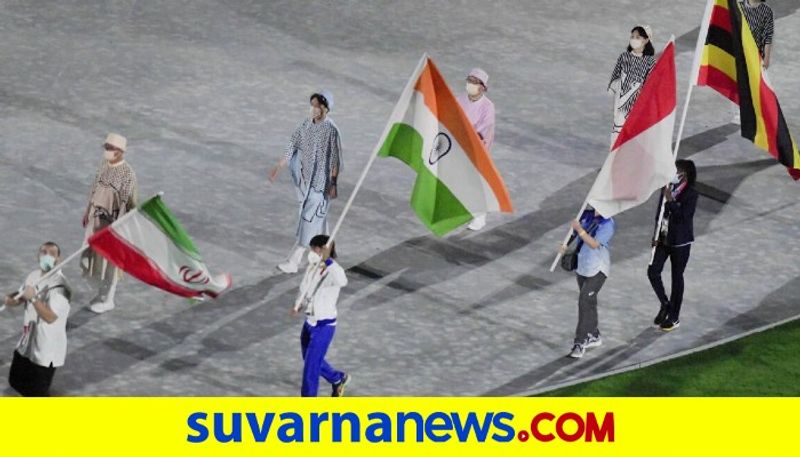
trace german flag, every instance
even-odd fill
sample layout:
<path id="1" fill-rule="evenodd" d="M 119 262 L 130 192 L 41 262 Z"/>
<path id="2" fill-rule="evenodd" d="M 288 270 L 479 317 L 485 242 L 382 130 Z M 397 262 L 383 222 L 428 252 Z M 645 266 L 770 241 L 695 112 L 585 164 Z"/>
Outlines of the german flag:
<path id="1" fill-rule="evenodd" d="M 740 110 L 742 136 L 769 153 L 788 169 L 790 175 L 796 180 L 800 179 L 800 152 L 789 131 L 778 101 L 762 65 L 762 58 L 746 19 L 737 0 L 709 0 L 698 43 L 695 65 L 697 78 L 696 84 L 712 88 L 738 105 Z"/>

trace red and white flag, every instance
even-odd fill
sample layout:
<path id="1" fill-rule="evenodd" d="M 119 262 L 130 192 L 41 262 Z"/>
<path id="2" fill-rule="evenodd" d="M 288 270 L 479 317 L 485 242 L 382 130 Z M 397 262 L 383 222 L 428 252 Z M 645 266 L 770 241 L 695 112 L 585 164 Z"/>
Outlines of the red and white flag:
<path id="1" fill-rule="evenodd" d="M 605 217 L 610 217 L 643 203 L 657 190 L 667 185 L 676 172 L 672 147 L 672 141 L 675 121 L 677 92 L 674 41 L 670 40 L 647 79 L 588 196 L 587 202 Z"/>

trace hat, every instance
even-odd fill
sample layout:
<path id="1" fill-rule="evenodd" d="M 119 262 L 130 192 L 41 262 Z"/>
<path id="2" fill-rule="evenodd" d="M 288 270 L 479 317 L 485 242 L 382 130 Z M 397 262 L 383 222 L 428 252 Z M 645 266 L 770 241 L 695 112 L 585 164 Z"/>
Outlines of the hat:
<path id="1" fill-rule="evenodd" d="M 321 100 L 322 104 L 326 106 L 327 107 L 329 111 L 332 111 L 334 103 L 333 95 L 332 94 L 329 90 L 325 89 L 317 93 L 325 100 Z"/>
<path id="2" fill-rule="evenodd" d="M 107 136 L 104 144 L 108 144 L 125 152 L 126 150 L 127 142 L 126 138 L 118 134 L 114 133 L 109 133 Z"/>
<path id="3" fill-rule="evenodd" d="M 640 27 L 645 30 L 645 32 L 647 35 L 648 39 L 652 42 L 654 38 L 652 27 L 649 25 L 637 25 L 637 27 Z"/>
<path id="4" fill-rule="evenodd" d="M 484 87 L 488 90 L 488 85 L 489 75 L 483 70 L 479 68 L 474 68 L 469 72 L 468 76 L 474 77 L 481 81 Z"/>

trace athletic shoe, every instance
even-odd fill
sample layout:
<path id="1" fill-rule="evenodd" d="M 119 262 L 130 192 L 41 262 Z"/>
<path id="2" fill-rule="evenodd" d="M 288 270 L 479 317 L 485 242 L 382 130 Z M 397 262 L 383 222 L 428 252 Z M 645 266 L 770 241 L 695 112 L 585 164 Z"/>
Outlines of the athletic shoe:
<path id="1" fill-rule="evenodd" d="M 680 321 L 678 320 L 673 321 L 672 319 L 667 319 L 660 325 L 660 329 L 665 332 L 668 332 L 678 328 L 680 325 Z"/>
<path id="2" fill-rule="evenodd" d="M 666 306 L 661 306 L 660 310 L 655 318 L 653 322 L 655 327 L 659 327 L 665 321 L 667 317 L 668 311 Z"/>
<path id="3" fill-rule="evenodd" d="M 342 379 L 337 383 L 332 385 L 332 397 L 344 397 L 345 388 L 349 383 L 351 379 L 349 375 L 345 373 Z"/>
<path id="4" fill-rule="evenodd" d="M 284 273 L 289 274 L 297 273 L 298 271 L 298 264 L 296 263 L 291 262 L 291 259 L 279 264 L 277 268 Z"/>
<path id="5" fill-rule="evenodd" d="M 486 215 L 479 215 L 473 219 L 467 228 L 472 231 L 479 231 L 483 229 L 486 225 Z"/>
<path id="6" fill-rule="evenodd" d="M 115 307 L 115 303 L 112 301 L 108 301 L 104 302 L 101 302 L 93 304 L 88 308 L 94 313 L 101 314 L 113 310 Z"/>
<path id="7" fill-rule="evenodd" d="M 571 351 L 568 356 L 569 357 L 577 359 L 581 358 L 584 354 L 586 349 L 584 345 L 579 343 L 575 343 Z"/>
<path id="8" fill-rule="evenodd" d="M 584 346 L 585 349 L 588 349 L 598 347 L 602 345 L 602 340 L 600 335 L 599 334 L 596 336 L 589 334 L 587 341 Z"/>

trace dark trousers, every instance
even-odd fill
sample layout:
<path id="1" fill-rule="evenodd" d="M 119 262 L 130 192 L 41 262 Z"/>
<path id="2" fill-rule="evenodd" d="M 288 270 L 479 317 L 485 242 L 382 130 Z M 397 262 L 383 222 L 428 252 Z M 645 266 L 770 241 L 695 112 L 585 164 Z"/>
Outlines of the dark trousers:
<path id="1" fill-rule="evenodd" d="M 606 279 L 606 275 L 601 272 L 591 277 L 585 277 L 580 275 L 576 275 L 579 288 L 578 313 L 578 323 L 576 329 L 574 342 L 584 344 L 590 334 L 597 338 L 600 334 L 598 327 L 598 314 L 597 310 L 598 302 L 597 296 Z"/>
<path id="2" fill-rule="evenodd" d="M 45 397 L 49 396 L 49 391 L 56 369 L 52 364 L 48 367 L 43 367 L 34 363 L 27 358 L 14 351 L 12 362 L 9 372 L 9 385 L 24 397 Z"/>
<path id="3" fill-rule="evenodd" d="M 344 377 L 344 373 L 336 370 L 325 361 L 325 356 L 334 336 L 336 325 L 326 325 L 319 323 L 314 327 L 305 322 L 301 334 L 301 349 L 304 361 L 303 377 L 301 391 L 301 397 L 314 397 L 318 395 L 319 380 L 321 376 L 332 385 L 341 381 Z"/>
<path id="4" fill-rule="evenodd" d="M 655 254 L 652 265 L 649 266 L 647 274 L 652 287 L 662 306 L 667 308 L 669 318 L 678 321 L 684 294 L 684 272 L 690 256 L 691 245 L 679 247 L 671 247 L 660 244 L 656 248 Z M 661 276 L 665 263 L 667 259 L 670 259 L 671 267 L 671 295 L 667 297 Z"/>

